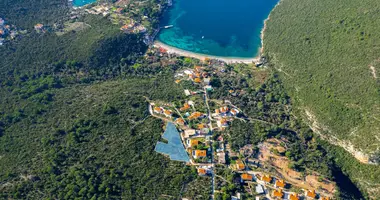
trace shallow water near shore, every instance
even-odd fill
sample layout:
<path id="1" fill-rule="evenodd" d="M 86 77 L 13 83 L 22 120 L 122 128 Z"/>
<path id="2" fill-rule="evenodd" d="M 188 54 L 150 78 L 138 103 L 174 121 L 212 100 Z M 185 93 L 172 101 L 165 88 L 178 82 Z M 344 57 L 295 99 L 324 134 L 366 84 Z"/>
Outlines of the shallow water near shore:
<path id="1" fill-rule="evenodd" d="M 161 26 L 173 25 L 173 28 L 162 29 L 157 39 L 165 44 L 181 49 L 193 52 L 216 56 L 229 57 L 237 57 L 250 58 L 258 55 L 261 44 L 260 34 L 264 24 L 264 21 L 278 2 L 278 0 L 184 0 L 174 0 L 172 7 L 167 10 L 161 22 Z"/>
<path id="2" fill-rule="evenodd" d="M 82 6 L 92 3 L 96 2 L 96 0 L 73 0 L 73 6 L 79 7 Z"/>

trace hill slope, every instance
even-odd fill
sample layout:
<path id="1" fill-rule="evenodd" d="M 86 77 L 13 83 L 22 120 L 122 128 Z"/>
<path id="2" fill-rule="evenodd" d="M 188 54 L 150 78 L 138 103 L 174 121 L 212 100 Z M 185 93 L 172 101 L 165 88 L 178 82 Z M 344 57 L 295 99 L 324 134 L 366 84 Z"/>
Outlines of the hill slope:
<path id="1" fill-rule="evenodd" d="M 380 18 L 378 1 L 370 0 L 338 0 L 334 1 L 294 0 L 283 0 L 272 13 L 268 21 L 264 39 L 265 53 L 270 57 L 274 67 L 281 71 L 285 84 L 299 109 L 301 113 L 315 132 L 320 134 L 332 143 L 343 147 L 361 161 L 365 163 L 372 161 L 376 162 L 380 142 L 380 81 L 379 77 L 380 71 L 380 20 L 375 20 Z"/>

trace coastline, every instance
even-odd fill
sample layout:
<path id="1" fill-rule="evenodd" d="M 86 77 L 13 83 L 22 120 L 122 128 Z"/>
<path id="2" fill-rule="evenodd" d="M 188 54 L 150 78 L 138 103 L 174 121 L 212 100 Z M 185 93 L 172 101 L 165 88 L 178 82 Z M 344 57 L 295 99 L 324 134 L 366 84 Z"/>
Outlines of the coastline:
<path id="1" fill-rule="evenodd" d="M 155 40 L 153 46 L 157 48 L 162 48 L 166 50 L 168 54 L 176 54 L 182 56 L 196 58 L 200 60 L 205 60 L 206 58 L 211 59 L 219 60 L 225 62 L 229 64 L 234 63 L 242 63 L 249 64 L 256 63 L 260 61 L 260 56 L 258 56 L 253 58 L 249 58 L 229 57 L 224 57 L 208 55 L 189 51 L 180 49 L 163 43 L 157 40 Z"/>
<path id="2" fill-rule="evenodd" d="M 229 64 L 236 63 L 243 63 L 247 64 L 258 63 L 260 62 L 260 59 L 264 52 L 264 41 L 265 31 L 267 27 L 267 22 L 270 18 L 270 16 L 275 8 L 284 0 L 279 0 L 279 1 L 271 11 L 266 19 L 264 20 L 263 27 L 260 34 L 261 45 L 259 48 L 259 54 L 255 57 L 250 58 L 234 57 L 230 57 L 214 56 L 205 54 L 197 53 L 177 48 L 163 43 L 156 39 L 154 41 L 153 46 L 158 48 L 162 48 L 166 50 L 167 50 L 168 53 L 172 54 L 176 54 L 181 56 L 190 57 L 202 60 L 206 59 L 206 58 L 218 60 L 225 62 Z"/>

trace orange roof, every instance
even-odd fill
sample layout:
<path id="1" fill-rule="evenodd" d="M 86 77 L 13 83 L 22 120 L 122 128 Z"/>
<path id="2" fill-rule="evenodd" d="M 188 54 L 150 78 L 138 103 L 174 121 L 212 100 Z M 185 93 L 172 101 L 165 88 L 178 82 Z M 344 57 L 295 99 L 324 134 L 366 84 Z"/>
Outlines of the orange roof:
<path id="1" fill-rule="evenodd" d="M 37 24 L 33 27 L 38 28 L 42 28 L 43 26 L 43 24 L 39 24 L 41 23 Z"/>
<path id="2" fill-rule="evenodd" d="M 161 112 L 163 110 L 159 107 L 154 107 L 154 111 Z"/>
<path id="3" fill-rule="evenodd" d="M 194 67 L 196 71 L 199 71 L 201 68 L 201 66 L 196 66 Z"/>
<path id="4" fill-rule="evenodd" d="M 197 125 L 198 129 L 202 129 L 206 127 L 205 124 L 199 124 Z"/>
<path id="5" fill-rule="evenodd" d="M 173 113 L 169 110 L 165 110 L 164 113 L 167 115 L 171 115 Z"/>
<path id="6" fill-rule="evenodd" d="M 200 157 L 205 157 L 207 153 L 206 150 L 195 150 L 194 153 L 195 151 L 195 156 Z"/>
<path id="7" fill-rule="evenodd" d="M 215 109 L 215 113 L 218 114 L 220 113 L 219 109 Z"/>
<path id="8" fill-rule="evenodd" d="M 185 103 L 183 107 L 179 109 L 182 111 L 184 111 L 190 108 L 189 104 L 187 103 Z"/>
<path id="9" fill-rule="evenodd" d="M 198 112 L 196 112 L 192 113 L 189 117 L 189 119 L 194 119 L 198 118 L 202 116 L 202 113 Z"/>
<path id="10" fill-rule="evenodd" d="M 236 167 L 238 170 L 242 170 L 246 168 L 245 167 L 244 163 L 240 160 L 239 159 L 236 163 Z"/>
<path id="11" fill-rule="evenodd" d="M 244 174 L 241 175 L 241 177 L 243 180 L 247 180 L 251 181 L 253 177 L 252 176 L 252 175 L 244 173 Z"/>
<path id="12" fill-rule="evenodd" d="M 205 175 L 207 173 L 206 169 L 200 168 L 198 168 L 198 173 L 202 175 Z"/>
<path id="13" fill-rule="evenodd" d="M 182 80 L 176 80 L 175 83 L 179 84 L 181 81 Z"/>
<path id="14" fill-rule="evenodd" d="M 291 194 L 290 193 L 289 200 L 299 200 L 299 198 L 297 194 Z"/>
<path id="15" fill-rule="evenodd" d="M 195 73 L 195 76 L 199 78 L 201 75 L 200 73 Z"/>
<path id="16" fill-rule="evenodd" d="M 199 144 L 199 142 L 200 141 L 196 140 L 191 139 L 190 141 L 190 145 L 191 147 L 195 146 Z"/>
<path id="17" fill-rule="evenodd" d="M 322 197 L 321 200 L 329 200 L 329 197 Z"/>
<path id="18" fill-rule="evenodd" d="M 273 196 L 276 197 L 282 198 L 283 197 L 283 193 L 282 190 L 274 190 L 273 192 Z"/>
<path id="19" fill-rule="evenodd" d="M 201 79 L 200 78 L 196 78 L 195 77 L 194 82 L 199 83 L 201 83 Z"/>
<path id="20" fill-rule="evenodd" d="M 4 32 L 1 28 L 0 31 L 0 35 L 4 34 Z"/>
<path id="21" fill-rule="evenodd" d="M 275 185 L 277 187 L 284 188 L 286 184 L 284 180 L 276 180 Z"/>
<path id="22" fill-rule="evenodd" d="M 269 175 L 265 175 L 260 179 L 268 183 L 270 183 L 272 179 Z"/>
<path id="23" fill-rule="evenodd" d="M 177 118 L 179 119 L 176 119 L 176 122 L 180 124 L 184 124 L 185 121 L 181 118 Z"/>
<path id="24" fill-rule="evenodd" d="M 315 198 L 316 196 L 315 190 L 310 191 L 309 189 L 306 193 L 306 196 L 311 198 Z"/>
<path id="25" fill-rule="evenodd" d="M 229 93 L 233 93 L 234 91 L 233 90 L 229 90 Z"/>
<path id="26" fill-rule="evenodd" d="M 221 122 L 221 124 L 223 124 L 227 123 L 227 119 L 225 118 L 224 118 L 220 120 Z"/>

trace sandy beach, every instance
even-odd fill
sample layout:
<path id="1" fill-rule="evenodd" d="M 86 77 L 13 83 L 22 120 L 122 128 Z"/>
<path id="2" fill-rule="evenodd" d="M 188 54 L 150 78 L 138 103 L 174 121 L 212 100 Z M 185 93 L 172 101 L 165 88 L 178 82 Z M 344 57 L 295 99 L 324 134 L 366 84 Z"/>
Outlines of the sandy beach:
<path id="1" fill-rule="evenodd" d="M 153 45 L 154 47 L 158 48 L 162 47 L 160 48 L 166 49 L 168 53 L 172 54 L 176 54 L 182 56 L 196 58 L 202 60 L 206 59 L 206 58 L 219 60 L 228 63 L 244 63 L 249 64 L 254 62 L 255 63 L 259 62 L 260 57 L 251 58 L 247 58 L 221 57 L 208 55 L 204 54 L 196 53 L 184 50 L 174 47 L 167 45 L 157 40 L 156 40 Z"/>

